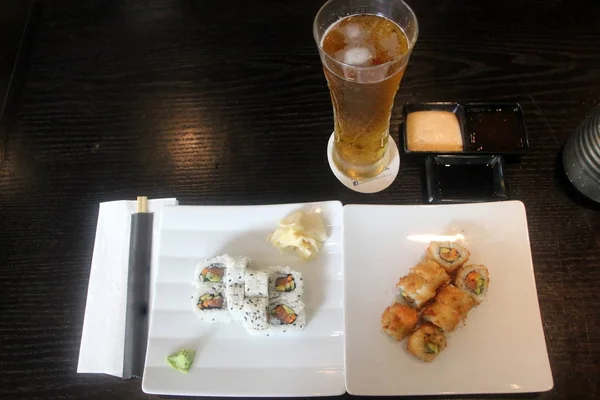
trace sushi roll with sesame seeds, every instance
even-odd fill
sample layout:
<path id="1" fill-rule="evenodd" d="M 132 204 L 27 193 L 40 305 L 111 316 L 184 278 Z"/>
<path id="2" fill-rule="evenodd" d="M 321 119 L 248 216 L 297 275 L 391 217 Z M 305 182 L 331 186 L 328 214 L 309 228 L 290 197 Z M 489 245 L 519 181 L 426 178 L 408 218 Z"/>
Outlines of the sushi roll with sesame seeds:
<path id="1" fill-rule="evenodd" d="M 443 267 L 448 273 L 452 273 L 462 266 L 468 261 L 470 254 L 468 250 L 456 242 L 431 242 L 426 253 L 426 258 L 433 260 Z"/>
<path id="2" fill-rule="evenodd" d="M 260 334 L 269 328 L 269 321 L 267 312 L 268 304 L 268 299 L 265 297 L 247 297 L 244 299 L 243 310 L 243 324 L 250 334 Z"/>
<path id="3" fill-rule="evenodd" d="M 268 298 L 268 272 L 260 270 L 252 270 L 248 269 L 250 270 L 246 270 L 244 283 L 245 287 L 245 297 L 263 297 Z"/>
<path id="4" fill-rule="evenodd" d="M 227 303 L 227 308 L 231 316 L 234 321 L 239 321 L 243 320 L 244 314 L 244 286 L 239 284 L 235 284 L 231 285 L 226 285 L 224 293 Z"/>
<path id="5" fill-rule="evenodd" d="M 232 257 L 233 264 L 227 268 L 225 276 L 225 285 L 243 285 L 244 283 L 246 270 L 249 264 L 249 259 L 245 257 Z"/>
<path id="6" fill-rule="evenodd" d="M 429 323 L 425 323 L 418 328 L 408 339 L 407 346 L 408 351 L 414 356 L 426 362 L 432 362 L 447 345 L 447 341 L 443 332 L 435 326 Z"/>
<path id="7" fill-rule="evenodd" d="M 217 285 L 205 285 L 198 287 L 191 297 L 191 304 L 195 314 L 197 315 L 200 320 L 205 322 L 226 323 L 231 322 L 231 317 L 228 310 L 228 306 L 223 289 L 223 286 Z"/>
<path id="8" fill-rule="evenodd" d="M 272 299 L 269 304 L 268 308 L 269 326 L 267 334 L 282 334 L 293 331 L 298 331 L 304 328 L 306 321 L 305 306 L 303 302 L 299 301 L 290 301 L 279 299 Z"/>
<path id="9" fill-rule="evenodd" d="M 194 286 L 199 287 L 205 284 L 224 284 L 226 281 L 226 274 L 227 270 L 235 267 L 236 263 L 235 258 L 225 254 L 226 255 L 219 256 L 209 259 L 204 260 L 198 263 L 195 269 L 194 278 Z"/>
<path id="10" fill-rule="evenodd" d="M 485 299 L 488 289 L 490 279 L 488 269 L 483 265 L 467 265 L 460 268 L 457 273 L 455 280 L 455 285 L 469 295 L 474 301 L 478 305 Z"/>
<path id="11" fill-rule="evenodd" d="M 269 298 L 273 299 L 275 298 L 284 299 L 290 301 L 299 300 L 303 294 L 303 279 L 300 273 L 292 270 L 288 267 L 272 266 L 268 268 L 269 279 L 268 277 L 269 286 L 268 290 L 269 294 Z"/>

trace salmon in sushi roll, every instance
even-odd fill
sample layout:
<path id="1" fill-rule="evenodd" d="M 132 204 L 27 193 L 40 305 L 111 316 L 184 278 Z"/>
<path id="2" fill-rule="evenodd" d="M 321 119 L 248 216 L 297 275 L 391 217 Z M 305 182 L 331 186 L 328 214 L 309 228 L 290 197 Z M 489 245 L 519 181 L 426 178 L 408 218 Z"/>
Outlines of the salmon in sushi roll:
<path id="1" fill-rule="evenodd" d="M 455 280 L 455 285 L 469 295 L 474 300 L 475 304 L 480 304 L 486 296 L 489 284 L 489 273 L 487 269 L 484 265 L 467 265 L 460 268 L 460 269 L 457 273 Z"/>
<path id="2" fill-rule="evenodd" d="M 387 307 L 382 315 L 381 320 L 382 327 L 385 333 L 397 340 L 401 341 L 414 330 L 417 325 L 419 317 L 418 312 L 414 309 L 398 303 L 392 305 Z"/>
<path id="3" fill-rule="evenodd" d="M 408 339 L 407 344 L 407 348 L 410 353 L 416 357 L 426 362 L 431 362 L 445 349 L 447 342 L 444 333 L 440 329 L 433 325 L 428 323 L 425 323 L 418 328 Z"/>
<path id="4" fill-rule="evenodd" d="M 433 260 L 443 267 L 448 273 L 454 272 L 468 261 L 470 254 L 468 250 L 456 242 L 431 242 L 426 253 L 426 258 Z"/>
<path id="5" fill-rule="evenodd" d="M 452 332 L 456 327 L 460 319 L 459 313 L 453 308 L 436 299 L 435 301 L 424 308 L 422 315 L 423 320 L 432 323 L 441 329 L 446 332 Z"/>
<path id="6" fill-rule="evenodd" d="M 438 293 L 436 297 L 436 300 L 452 308 L 457 311 L 460 317 L 463 321 L 466 319 L 467 315 L 474 305 L 474 300 L 467 294 L 453 285 L 450 284 L 443 287 Z"/>

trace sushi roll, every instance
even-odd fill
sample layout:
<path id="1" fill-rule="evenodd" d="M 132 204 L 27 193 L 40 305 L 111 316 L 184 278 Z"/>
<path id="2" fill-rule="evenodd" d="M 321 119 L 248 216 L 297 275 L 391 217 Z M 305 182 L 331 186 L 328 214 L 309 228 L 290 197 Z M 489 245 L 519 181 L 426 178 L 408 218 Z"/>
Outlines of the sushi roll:
<path id="1" fill-rule="evenodd" d="M 419 318 L 418 312 L 414 309 L 398 303 L 392 305 L 387 307 L 382 315 L 381 320 L 382 327 L 385 333 L 399 341 L 403 340 L 408 335 L 416 328 Z"/>
<path id="2" fill-rule="evenodd" d="M 434 287 L 421 277 L 415 274 L 410 274 L 401 278 L 396 285 L 399 290 L 400 296 L 412 307 L 419 309 L 428 301 L 434 297 L 436 292 Z"/>
<path id="3" fill-rule="evenodd" d="M 466 265 L 458 270 L 455 280 L 455 285 L 469 295 L 477 305 L 483 301 L 487 293 L 489 285 L 489 273 L 487 269 L 484 265 Z"/>
<path id="4" fill-rule="evenodd" d="M 232 265 L 227 268 L 225 276 L 225 283 L 228 285 L 243 285 L 244 283 L 246 270 L 249 264 L 249 259 L 245 257 L 232 257 Z"/>
<path id="5" fill-rule="evenodd" d="M 452 332 L 456 327 L 460 319 L 459 313 L 453 308 L 437 300 L 434 301 L 434 302 L 428 305 L 423 309 L 422 316 L 423 320 L 431 323 L 446 332 Z"/>
<path id="6" fill-rule="evenodd" d="M 279 298 L 290 301 L 295 300 L 299 300 L 303 294 L 303 279 L 301 274 L 295 271 L 293 271 L 288 267 L 273 266 L 268 268 L 269 277 L 268 279 L 269 285 L 268 290 L 270 299 Z"/>
<path id="7" fill-rule="evenodd" d="M 433 260 L 442 266 L 448 273 L 452 273 L 466 263 L 469 258 L 470 254 L 468 250 L 456 242 L 431 242 L 426 253 L 426 258 Z"/>
<path id="8" fill-rule="evenodd" d="M 191 304 L 194 311 L 201 321 L 209 322 L 226 323 L 231 322 L 231 317 L 227 307 L 227 303 L 222 286 L 216 285 L 204 285 L 206 286 L 199 287 L 191 297 Z"/>
<path id="9" fill-rule="evenodd" d="M 267 311 L 268 305 L 268 299 L 264 297 L 247 297 L 244 299 L 243 310 L 243 325 L 251 334 L 259 334 L 269 328 L 269 324 Z"/>
<path id="10" fill-rule="evenodd" d="M 474 300 L 468 295 L 463 291 L 459 289 L 455 286 L 450 284 L 443 287 L 438 293 L 436 297 L 436 300 L 452 308 L 457 311 L 462 321 L 466 319 L 467 315 L 474 305 Z"/>
<path id="11" fill-rule="evenodd" d="M 227 285 L 224 292 L 227 303 L 227 308 L 231 316 L 234 321 L 239 321 L 243 320 L 244 316 L 244 285 L 235 284 L 233 285 Z"/>
<path id="12" fill-rule="evenodd" d="M 450 282 L 451 278 L 441 266 L 436 262 L 432 260 L 426 260 L 411 268 L 411 273 L 419 276 L 425 280 L 436 290 L 442 285 L 446 283 Z"/>
<path id="13" fill-rule="evenodd" d="M 227 269 L 235 267 L 235 259 L 227 255 L 222 255 L 210 259 L 204 260 L 197 264 L 194 276 L 194 282 L 197 287 L 199 287 L 206 283 L 211 284 L 220 284 L 224 283 L 225 276 Z"/>
<path id="14" fill-rule="evenodd" d="M 247 270 L 245 274 L 245 297 L 268 297 L 268 271 L 251 270 Z"/>
<path id="15" fill-rule="evenodd" d="M 277 334 L 301 330 L 304 328 L 306 321 L 305 304 L 300 301 L 290 301 L 279 299 L 272 299 L 269 304 L 268 310 L 269 322 L 269 326 L 267 334 Z"/>
<path id="16" fill-rule="evenodd" d="M 407 348 L 410 353 L 416 357 L 426 362 L 431 362 L 445 349 L 447 342 L 444 333 L 435 326 L 426 322 L 418 328 L 408 339 L 407 344 Z"/>

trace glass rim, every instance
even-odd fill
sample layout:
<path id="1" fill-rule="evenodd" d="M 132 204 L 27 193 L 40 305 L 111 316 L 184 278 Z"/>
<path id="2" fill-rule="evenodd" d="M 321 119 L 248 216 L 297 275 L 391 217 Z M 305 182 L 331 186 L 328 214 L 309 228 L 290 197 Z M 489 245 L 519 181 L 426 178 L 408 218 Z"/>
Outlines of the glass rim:
<path id="1" fill-rule="evenodd" d="M 408 44 L 407 52 L 397 59 L 391 60 L 383 64 L 368 66 L 357 66 L 345 63 L 336 59 L 325 52 L 321 46 L 321 42 L 318 38 L 317 25 L 317 19 L 321 14 L 326 6 L 333 2 L 339 0 L 329 0 L 321 6 L 313 21 L 313 37 L 321 53 L 325 55 L 330 60 L 337 64 L 341 65 L 343 67 L 347 67 L 359 70 L 373 70 L 378 68 L 395 64 L 411 54 L 417 40 L 419 32 L 419 23 L 415 13 L 409 5 L 403 0 L 393 0 L 400 2 L 406 7 L 413 19 L 415 24 L 414 40 L 411 40 L 407 34 Z M 381 13 L 370 14 L 385 17 L 395 23 L 397 23 L 385 15 Z M 352 14 L 347 16 L 358 15 L 362 15 L 360 14 Z M 401 28 L 403 32 L 405 31 Z M 370 13 L 363 13 L 368 14 Z"/>

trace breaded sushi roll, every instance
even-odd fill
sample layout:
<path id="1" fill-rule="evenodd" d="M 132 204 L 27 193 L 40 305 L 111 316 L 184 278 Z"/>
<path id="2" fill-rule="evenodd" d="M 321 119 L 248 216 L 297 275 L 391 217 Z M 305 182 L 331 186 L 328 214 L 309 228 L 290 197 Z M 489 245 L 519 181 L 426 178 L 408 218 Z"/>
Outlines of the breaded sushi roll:
<path id="1" fill-rule="evenodd" d="M 435 326 L 426 322 L 418 328 L 408 339 L 407 344 L 407 348 L 410 353 L 416 357 L 426 362 L 432 362 L 439 354 L 446 347 L 447 343 L 444 333 Z"/>
<path id="2" fill-rule="evenodd" d="M 463 321 L 466 319 L 467 315 L 471 309 L 474 305 L 474 300 L 467 294 L 453 285 L 449 284 L 441 288 L 436 296 L 436 300 L 452 308 L 457 311 L 460 317 Z"/>
<path id="3" fill-rule="evenodd" d="M 468 250 L 456 242 L 431 242 L 426 253 L 426 258 L 433 260 L 442 266 L 448 273 L 452 273 L 466 263 L 469 258 L 470 254 Z"/>
<path id="4" fill-rule="evenodd" d="M 303 281 L 302 274 L 292 270 L 288 267 L 274 266 L 268 267 L 269 281 L 269 296 L 271 299 L 278 298 L 284 299 L 290 301 L 299 300 L 303 294 Z"/>
<path id="5" fill-rule="evenodd" d="M 268 299 L 265 297 L 246 297 L 244 300 L 243 314 L 244 312 L 244 320 L 243 324 L 248 331 L 253 334 L 259 334 L 263 331 L 269 328 L 268 316 L 267 312 L 268 304 Z"/>
<path id="6" fill-rule="evenodd" d="M 381 318 L 381 322 L 384 332 L 400 342 L 402 340 L 407 336 L 414 331 L 417 325 L 419 318 L 418 312 L 412 308 L 395 302 L 393 305 L 387 307 L 383 313 Z"/>
<path id="7" fill-rule="evenodd" d="M 436 262 L 432 260 L 426 260 L 411 268 L 411 273 L 418 275 L 424 279 L 436 290 L 442 285 L 446 283 L 450 282 L 451 278 L 441 266 Z"/>
<path id="8" fill-rule="evenodd" d="M 250 270 L 246 270 L 245 277 L 245 297 L 263 297 L 268 298 L 268 275 L 267 271 L 257 270 L 252 270 L 248 269 Z"/>
<path id="9" fill-rule="evenodd" d="M 426 280 L 419 276 L 412 273 L 401 278 L 396 285 L 399 290 L 400 296 L 411 306 L 420 309 L 424 304 L 435 296 L 436 288 L 429 284 Z"/>
<path id="10" fill-rule="evenodd" d="M 197 288 L 195 293 L 191 296 L 191 304 L 195 313 L 201 320 L 206 322 L 227 323 L 231 322 L 231 317 L 227 307 L 227 302 L 223 292 L 222 286 L 216 285 L 205 285 Z"/>
<path id="11" fill-rule="evenodd" d="M 434 301 L 434 302 L 428 305 L 423 309 L 422 316 L 423 320 L 432 323 L 441 329 L 446 332 L 452 332 L 456 327 L 460 319 L 459 313 L 453 308 L 437 300 Z"/>
<path id="12" fill-rule="evenodd" d="M 455 280 L 455 285 L 469 295 L 474 300 L 475 304 L 480 304 L 484 299 L 487 293 L 490 279 L 488 269 L 483 265 L 467 265 L 460 268 L 457 273 Z"/>
<path id="13" fill-rule="evenodd" d="M 243 320 L 244 314 L 244 286 L 239 284 L 235 284 L 231 285 L 227 284 L 224 292 L 227 303 L 227 308 L 231 316 L 234 321 L 239 321 Z"/>

